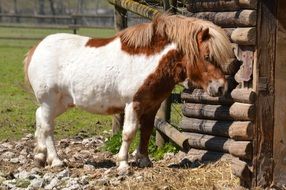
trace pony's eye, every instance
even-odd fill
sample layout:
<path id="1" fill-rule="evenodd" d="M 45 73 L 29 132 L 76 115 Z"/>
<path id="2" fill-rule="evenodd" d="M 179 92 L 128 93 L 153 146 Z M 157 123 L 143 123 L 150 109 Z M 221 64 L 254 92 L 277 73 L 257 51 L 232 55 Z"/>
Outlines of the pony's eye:
<path id="1" fill-rule="evenodd" d="M 206 61 L 210 61 L 209 55 L 205 55 L 204 58 Z"/>

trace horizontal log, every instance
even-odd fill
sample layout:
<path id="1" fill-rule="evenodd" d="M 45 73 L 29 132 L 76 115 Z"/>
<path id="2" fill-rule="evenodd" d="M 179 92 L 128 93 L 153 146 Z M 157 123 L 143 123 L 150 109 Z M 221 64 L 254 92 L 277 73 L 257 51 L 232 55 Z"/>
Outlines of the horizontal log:
<path id="1" fill-rule="evenodd" d="M 218 97 L 214 97 L 210 96 L 202 89 L 185 89 L 181 94 L 181 100 L 185 102 L 192 103 L 212 104 L 226 105 L 230 105 L 234 103 L 234 102 L 247 103 L 253 104 L 255 102 L 256 96 L 255 92 L 250 89 L 243 88 L 241 89 L 237 88 L 233 90 L 232 89 L 231 93 L 224 96 Z"/>
<path id="2" fill-rule="evenodd" d="M 161 14 L 161 12 L 149 6 L 144 5 L 139 3 L 132 0 L 107 0 L 112 4 L 118 6 L 134 13 L 144 17 L 147 18 L 152 19 L 156 16 L 160 14 Z"/>
<path id="3" fill-rule="evenodd" d="M 254 10 L 241 10 L 243 11 L 223 12 L 203 12 L 195 13 L 187 12 L 185 15 L 187 16 L 199 18 L 209 20 L 222 27 L 244 27 L 255 26 L 256 24 L 256 11 Z"/>
<path id="4" fill-rule="evenodd" d="M 191 148 L 188 152 L 186 156 L 186 158 L 193 162 L 196 161 L 198 161 L 202 163 L 206 162 L 222 160 L 232 160 L 233 156 L 227 153 L 219 152 L 204 150 L 197 149 L 193 148 Z"/>
<path id="5" fill-rule="evenodd" d="M 232 42 L 236 43 L 240 45 L 255 45 L 256 43 L 256 28 L 254 27 L 249 27 L 247 28 L 237 28 L 234 30 L 232 32 L 230 37 L 231 37 Z"/>
<path id="6" fill-rule="evenodd" d="M 251 159 L 252 157 L 252 145 L 250 141 L 235 141 L 231 139 L 227 138 L 201 134 L 195 133 L 189 133 L 183 132 L 184 135 L 189 137 L 188 140 L 188 146 L 191 148 L 201 149 L 215 151 L 229 153 L 234 156 L 245 159 Z"/>
<path id="7" fill-rule="evenodd" d="M 254 121 L 255 111 L 253 104 L 249 104 L 239 103 L 236 102 L 230 106 L 216 105 L 199 104 L 193 103 L 187 103 L 183 104 L 182 108 L 182 112 L 184 116 L 201 119 L 226 120 L 230 120 L 230 121 L 234 120 L 243 121 Z"/>
<path id="8" fill-rule="evenodd" d="M 228 11 L 241 10 L 242 8 L 251 9 L 256 9 L 256 4 L 257 4 L 256 0 L 227 0 L 229 1 L 221 0 L 218 0 L 214 1 L 189 1 L 189 4 L 187 5 L 188 11 L 193 12 L 213 11 Z"/>
<path id="9" fill-rule="evenodd" d="M 231 169 L 233 174 L 241 179 L 245 181 L 250 181 L 251 179 L 252 172 L 251 171 L 248 166 L 246 162 L 243 161 L 238 159 L 239 158 L 233 158 L 231 164 Z"/>
<path id="10" fill-rule="evenodd" d="M 168 137 L 174 142 L 182 148 L 184 149 L 188 149 L 189 148 L 187 142 L 188 136 L 187 136 L 179 131 L 174 127 L 170 125 L 170 124 L 163 120 L 156 117 L 154 125 L 157 130 L 161 132 Z"/>
<path id="11" fill-rule="evenodd" d="M 251 122 L 247 121 L 224 121 L 206 120 L 191 118 L 183 117 L 181 122 L 180 127 L 184 132 L 189 132 L 205 134 L 213 135 L 215 136 L 230 137 L 231 139 L 243 141 L 248 140 L 252 140 L 253 138 L 253 126 Z"/>

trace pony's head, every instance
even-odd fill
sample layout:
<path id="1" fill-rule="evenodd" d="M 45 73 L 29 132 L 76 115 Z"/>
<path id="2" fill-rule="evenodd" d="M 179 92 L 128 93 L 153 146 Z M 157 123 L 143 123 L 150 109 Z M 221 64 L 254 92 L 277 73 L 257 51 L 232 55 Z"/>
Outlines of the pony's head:
<path id="1" fill-rule="evenodd" d="M 208 21 L 180 16 L 172 16 L 164 15 L 157 18 L 157 32 L 167 36 L 172 41 L 176 42 L 183 53 L 185 55 L 184 60 L 186 68 L 187 79 L 193 84 L 202 87 L 210 96 L 219 96 L 224 94 L 227 90 L 227 82 L 225 78 L 225 73 L 229 70 L 230 60 L 234 59 L 234 55 L 231 44 L 224 30 Z"/>
<path id="2" fill-rule="evenodd" d="M 225 74 L 229 68 L 229 64 L 234 56 L 231 45 L 226 35 L 216 35 L 217 31 L 210 32 L 214 28 L 204 27 L 197 32 L 195 36 L 196 36 L 197 54 L 191 56 L 191 59 L 188 59 L 186 65 L 187 72 L 187 76 L 191 83 L 198 86 L 202 87 L 210 96 L 219 96 L 224 95 L 228 88 L 228 84 L 225 78 Z M 221 39 L 214 39 L 219 37 Z"/>

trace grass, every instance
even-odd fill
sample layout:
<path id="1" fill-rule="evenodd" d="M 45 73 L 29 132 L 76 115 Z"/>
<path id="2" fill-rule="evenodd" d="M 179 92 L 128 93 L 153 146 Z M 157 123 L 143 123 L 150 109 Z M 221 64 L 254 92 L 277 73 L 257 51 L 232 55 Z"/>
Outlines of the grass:
<path id="1" fill-rule="evenodd" d="M 25 134 L 34 132 L 35 120 L 35 111 L 37 107 L 37 103 L 34 98 L 34 95 L 28 92 L 27 88 L 24 82 L 23 69 L 22 63 L 25 54 L 32 45 L 36 43 L 36 41 L 24 41 L 0 40 L 0 77 L 1 75 L 0 85 L 0 141 L 6 139 L 11 139 L 15 140 L 24 136 Z M 58 118 L 57 119 L 57 124 L 55 133 L 57 138 L 61 138 L 65 137 L 74 136 L 79 134 L 87 136 L 102 134 L 102 131 L 111 129 L 111 117 L 91 114 L 76 109 L 72 109 Z M 60 32 L 55 30 L 35 30 L 0 28 L 0 36 L 16 36 L 20 34 L 23 36 L 32 36 L 43 37 L 49 34 Z M 85 29 L 79 30 L 80 34 L 99 37 L 107 37 L 114 34 L 114 30 L 95 29 L 97 30 Z M 63 31 L 67 33 L 72 31 Z"/>

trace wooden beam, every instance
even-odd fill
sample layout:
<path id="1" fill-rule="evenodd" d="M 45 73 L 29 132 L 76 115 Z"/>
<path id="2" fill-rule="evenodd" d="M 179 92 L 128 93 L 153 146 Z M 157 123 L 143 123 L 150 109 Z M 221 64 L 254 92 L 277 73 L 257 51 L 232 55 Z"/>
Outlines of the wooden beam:
<path id="1" fill-rule="evenodd" d="M 188 12 L 184 15 L 189 16 L 204 19 L 209 20 L 222 27 L 246 27 L 255 26 L 256 24 L 256 16 L 257 18 L 256 11 L 254 10 L 241 10 L 243 11 L 223 12 L 206 12 L 192 13 Z"/>
<path id="2" fill-rule="evenodd" d="M 215 104 L 224 105 L 230 105 L 234 103 L 234 102 L 249 103 L 251 104 L 255 102 L 255 98 L 256 96 L 252 89 L 241 89 L 237 88 L 233 90 L 232 89 L 231 93 L 224 96 L 218 97 L 213 97 L 209 95 L 202 89 L 185 89 L 181 94 L 181 100 L 185 102 L 192 103 L 212 104 L 217 105 Z"/>
<path id="3" fill-rule="evenodd" d="M 221 121 L 211 120 L 199 119 L 183 117 L 181 122 L 180 127 L 184 132 L 189 132 L 205 134 L 213 135 L 215 136 L 230 137 L 231 139 L 243 141 L 246 140 L 252 140 L 253 136 L 253 124 L 249 121 Z"/>
<path id="4" fill-rule="evenodd" d="M 201 134 L 195 133 L 189 133 L 183 132 L 184 136 L 188 136 L 188 146 L 192 148 L 208 150 L 222 152 L 229 153 L 234 156 L 245 159 L 251 159 L 252 157 L 252 145 L 250 141 L 235 141 L 231 139 L 227 138 Z"/>
<path id="5" fill-rule="evenodd" d="M 160 14 L 161 14 L 161 12 L 153 8 L 139 3 L 132 0 L 108 0 L 109 2 L 110 3 L 117 6 L 125 9 L 141 16 L 147 18 L 152 19 L 156 16 Z"/>
<path id="6" fill-rule="evenodd" d="M 255 116 L 255 110 L 253 105 L 251 104 L 237 103 L 236 101 L 231 107 L 219 105 L 195 104 L 197 103 L 187 103 L 183 104 L 182 108 L 182 112 L 184 116 L 201 119 L 226 120 L 230 120 L 229 121 L 235 120 L 246 121 L 250 121 L 254 120 Z"/>
<path id="7" fill-rule="evenodd" d="M 216 11 L 214 12 L 223 11 L 230 11 L 241 10 L 242 8 L 247 9 L 256 9 L 257 4 L 257 0 L 227 0 L 229 1 L 221 0 L 218 0 L 214 1 L 189 1 L 188 6 L 187 4 L 188 10 L 188 11 L 193 12 Z"/>
<path id="8" fill-rule="evenodd" d="M 165 121 L 160 119 L 156 117 L 154 125 L 156 129 L 163 133 L 164 134 L 168 137 L 179 146 L 182 148 L 187 150 L 189 148 L 187 142 L 188 137 L 182 133 Z"/>
<path id="9" fill-rule="evenodd" d="M 254 169 L 254 177 L 253 186 L 258 186 L 262 188 L 268 187 L 272 184 L 273 178 L 273 164 L 274 166 L 273 154 L 274 121 L 274 76 L 275 58 L 276 48 L 277 26 L 277 0 L 261 0 L 258 2 L 257 33 L 257 45 L 256 78 L 259 79 L 255 81 L 257 86 L 256 116 L 255 133 L 257 138 L 255 139 L 254 144 L 255 157 L 253 161 Z"/>

